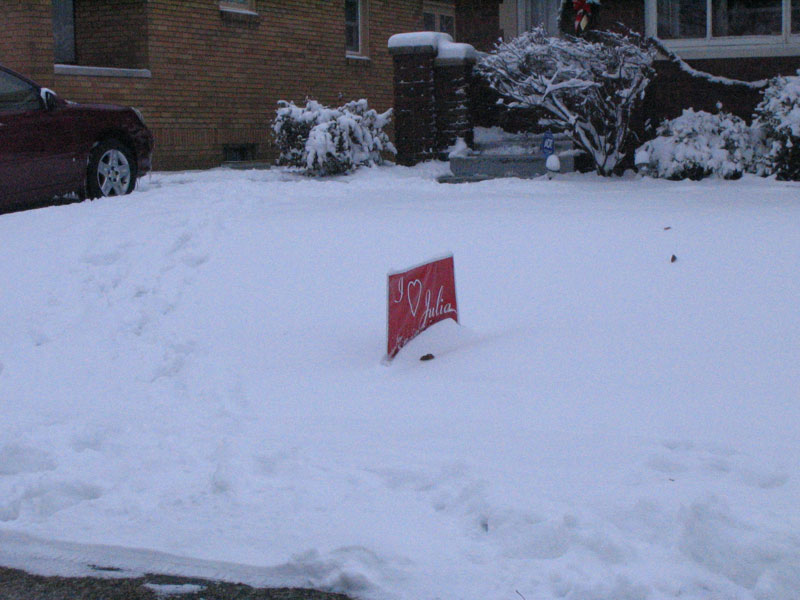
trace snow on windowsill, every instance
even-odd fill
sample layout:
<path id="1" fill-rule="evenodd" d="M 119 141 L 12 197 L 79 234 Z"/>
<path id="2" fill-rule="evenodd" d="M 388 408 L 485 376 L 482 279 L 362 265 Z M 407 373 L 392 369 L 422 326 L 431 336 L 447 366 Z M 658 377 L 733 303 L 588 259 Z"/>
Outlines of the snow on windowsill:
<path id="1" fill-rule="evenodd" d="M 354 61 L 367 63 L 371 62 L 371 58 L 367 55 L 352 53 L 347 53 L 345 57 L 348 60 L 352 60 Z"/>
<path id="2" fill-rule="evenodd" d="M 117 68 L 59 64 L 54 64 L 54 73 L 57 75 L 74 75 L 79 76 L 102 77 L 139 78 L 151 78 L 153 73 L 148 69 Z"/>
<path id="3" fill-rule="evenodd" d="M 220 6 L 220 12 L 225 13 L 231 13 L 237 15 L 249 17 L 257 17 L 261 16 L 257 12 L 247 9 L 225 6 Z"/>

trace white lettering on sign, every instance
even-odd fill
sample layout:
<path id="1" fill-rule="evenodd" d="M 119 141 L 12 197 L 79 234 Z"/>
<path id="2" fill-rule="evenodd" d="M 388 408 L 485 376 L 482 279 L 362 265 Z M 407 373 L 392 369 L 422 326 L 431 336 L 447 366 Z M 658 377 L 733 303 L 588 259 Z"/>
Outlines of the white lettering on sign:
<path id="1" fill-rule="evenodd" d="M 436 298 L 435 302 L 431 304 L 432 297 L 431 290 L 424 290 L 424 311 L 420 325 L 420 330 L 425 327 L 429 320 L 436 317 L 457 312 L 449 302 L 444 302 L 443 298 L 444 292 L 444 286 L 440 286 Z M 394 304 L 400 303 L 406 297 L 412 315 L 416 317 L 420 303 L 423 297 L 423 287 L 422 282 L 418 279 L 408 282 L 407 286 L 404 285 L 404 280 L 402 277 L 398 283 L 398 289 L 399 297 L 393 299 Z"/>
<path id="2" fill-rule="evenodd" d="M 407 291 L 407 297 L 410 309 L 413 316 L 416 316 L 422 295 L 423 289 L 422 283 L 419 279 L 408 282 Z"/>
<path id="3" fill-rule="evenodd" d="M 389 273 L 387 324 L 387 357 L 390 359 L 396 355 L 400 348 L 432 324 L 448 318 L 458 321 L 458 310 L 456 300 L 453 262 L 452 255 L 411 268 L 404 272 Z"/>
<path id="4" fill-rule="evenodd" d="M 421 326 L 424 327 L 429 320 L 442 315 L 457 312 L 450 303 L 443 303 L 444 286 L 440 286 L 437 296 L 435 304 L 431 307 L 431 291 L 427 290 L 425 294 L 425 311 Z"/>

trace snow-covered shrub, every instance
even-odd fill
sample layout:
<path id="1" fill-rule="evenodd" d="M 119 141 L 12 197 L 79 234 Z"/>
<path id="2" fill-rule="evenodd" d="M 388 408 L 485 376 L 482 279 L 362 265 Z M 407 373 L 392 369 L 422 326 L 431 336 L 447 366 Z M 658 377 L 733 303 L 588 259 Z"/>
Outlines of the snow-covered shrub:
<path id="1" fill-rule="evenodd" d="M 362 99 L 337 108 L 328 108 L 315 101 L 308 101 L 305 107 L 300 107 L 290 102 L 280 101 L 273 129 L 275 140 L 280 152 L 278 164 L 303 168 L 306 173 L 314 175 L 328 175 L 345 173 L 363 165 L 381 164 L 383 152 L 396 153 L 395 149 L 383 129 L 390 122 L 391 110 L 381 114 L 369 108 L 367 101 Z"/>
<path id="2" fill-rule="evenodd" d="M 759 159 L 764 150 L 758 130 L 750 127 L 739 117 L 723 112 L 716 114 L 686 108 L 680 117 L 662 123 L 658 129 L 656 138 L 645 143 L 636 151 L 636 164 L 647 175 L 675 180 L 688 179 L 698 180 L 713 174 L 726 179 L 737 179 L 745 172 L 757 172 Z"/>
<path id="3" fill-rule="evenodd" d="M 763 98 L 756 108 L 755 124 L 763 130 L 767 146 L 763 162 L 767 172 L 776 174 L 778 179 L 800 181 L 800 71 L 797 76 L 774 78 L 765 90 Z"/>
<path id="4" fill-rule="evenodd" d="M 497 92 L 507 99 L 510 106 L 526 108 L 539 107 L 548 115 L 543 124 L 564 131 L 578 147 L 589 155 L 598 173 L 608 176 L 620 166 L 630 135 L 629 125 L 633 110 L 641 100 L 653 73 L 652 64 L 657 53 L 649 42 L 634 34 L 624 35 L 608 32 L 590 32 L 584 37 L 548 37 L 543 28 L 537 28 L 506 43 L 499 43 L 494 50 L 478 63 L 477 70 Z"/>

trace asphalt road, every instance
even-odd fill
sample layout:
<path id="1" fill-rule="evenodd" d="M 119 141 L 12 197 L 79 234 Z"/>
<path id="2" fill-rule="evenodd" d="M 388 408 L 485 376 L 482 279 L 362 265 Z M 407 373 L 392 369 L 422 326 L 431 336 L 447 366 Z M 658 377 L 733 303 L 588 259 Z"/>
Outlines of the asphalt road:
<path id="1" fill-rule="evenodd" d="M 129 579 L 89 577 L 78 578 L 48 577 L 28 574 L 23 571 L 0 567 L 0 600 L 161 600 L 165 598 L 172 600 L 351 600 L 343 595 L 305 589 L 257 589 L 246 585 L 160 575 L 147 575 L 141 578 Z"/>

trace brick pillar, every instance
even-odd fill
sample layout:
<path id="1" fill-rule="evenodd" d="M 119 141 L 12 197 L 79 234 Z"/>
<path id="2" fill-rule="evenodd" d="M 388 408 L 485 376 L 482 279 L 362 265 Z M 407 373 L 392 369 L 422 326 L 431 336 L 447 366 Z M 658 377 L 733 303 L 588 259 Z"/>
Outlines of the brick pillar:
<path id="1" fill-rule="evenodd" d="M 476 60 L 472 57 L 467 58 L 461 57 L 452 58 L 438 57 L 435 62 L 436 129 L 437 129 L 436 148 L 441 158 L 446 159 L 446 150 L 454 144 L 459 137 L 465 140 L 468 146 L 472 147 L 474 135 L 473 131 L 474 125 L 470 88 L 473 68 Z"/>
<path id="2" fill-rule="evenodd" d="M 394 59 L 395 121 L 395 145 L 398 151 L 397 162 L 404 165 L 412 165 L 422 161 L 438 157 L 461 136 L 471 146 L 474 122 L 470 90 L 473 68 L 478 54 L 470 44 L 453 43 L 448 34 L 429 32 L 395 34 L 389 41 L 389 50 Z"/>
<path id="3" fill-rule="evenodd" d="M 397 163 L 408 166 L 433 158 L 436 144 L 436 107 L 434 89 L 434 62 L 437 51 L 434 45 L 417 45 L 413 46 L 390 47 L 394 65 L 394 101 L 395 145 L 397 149 Z"/>

